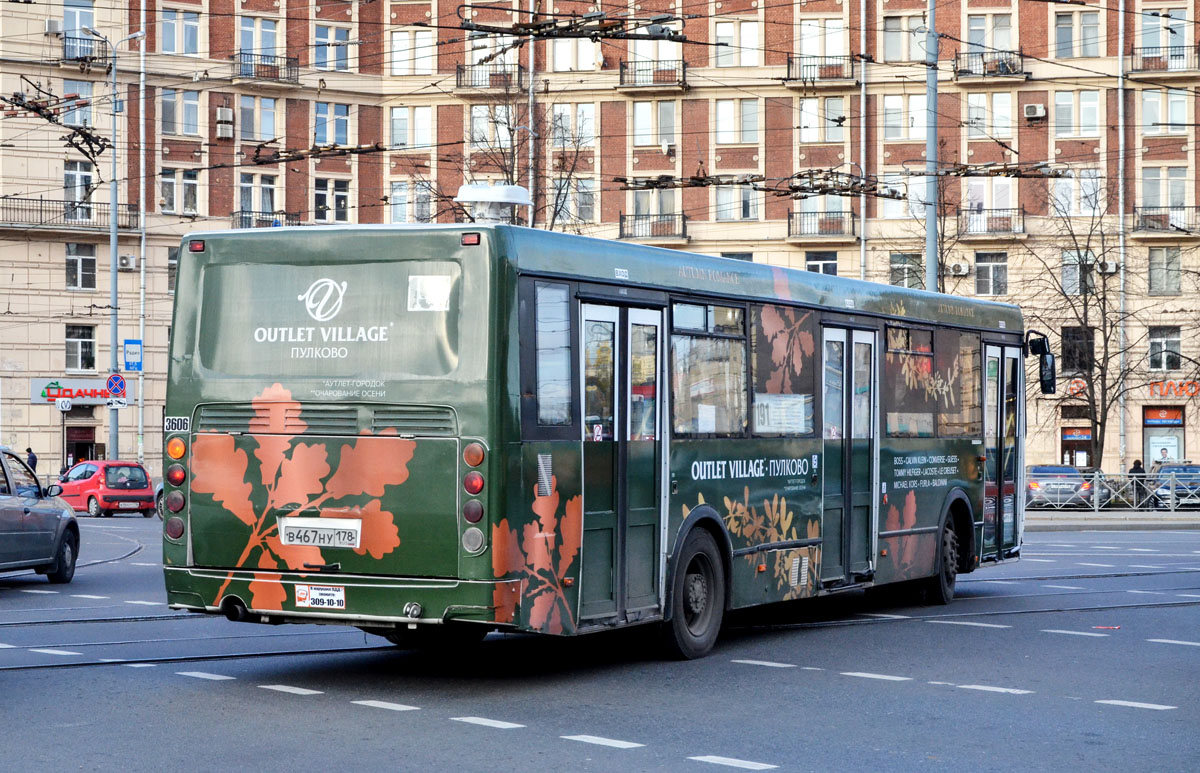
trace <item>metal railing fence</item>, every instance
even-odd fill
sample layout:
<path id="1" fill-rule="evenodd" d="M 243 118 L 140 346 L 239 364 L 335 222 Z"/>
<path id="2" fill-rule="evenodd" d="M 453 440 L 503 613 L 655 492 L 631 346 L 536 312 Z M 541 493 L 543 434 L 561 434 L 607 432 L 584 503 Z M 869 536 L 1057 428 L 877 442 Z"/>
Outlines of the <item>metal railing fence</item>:
<path id="1" fill-rule="evenodd" d="M 1029 477 L 1026 483 L 1026 511 L 1132 510 L 1171 513 L 1181 510 L 1200 509 L 1200 473 L 1130 474 L 1109 474 L 1094 472 L 1082 474 L 1083 479 L 1091 486 L 1085 491 L 1064 492 L 1049 495 L 1033 496 L 1029 487 Z M 1072 483 L 1079 478 L 1035 478 L 1040 483 Z"/>

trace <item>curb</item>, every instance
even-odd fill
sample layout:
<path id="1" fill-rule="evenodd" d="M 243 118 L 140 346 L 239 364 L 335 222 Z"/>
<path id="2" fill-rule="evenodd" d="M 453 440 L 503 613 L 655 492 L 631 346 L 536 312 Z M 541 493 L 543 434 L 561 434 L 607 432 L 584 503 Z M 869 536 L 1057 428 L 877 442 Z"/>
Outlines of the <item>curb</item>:
<path id="1" fill-rule="evenodd" d="M 1200 513 L 1150 515 L 1143 511 L 1122 511 L 1097 513 L 1088 511 L 1072 513 L 1058 511 L 1053 513 L 1039 512 L 1026 512 L 1024 526 L 1026 532 L 1108 530 L 1200 530 Z"/>

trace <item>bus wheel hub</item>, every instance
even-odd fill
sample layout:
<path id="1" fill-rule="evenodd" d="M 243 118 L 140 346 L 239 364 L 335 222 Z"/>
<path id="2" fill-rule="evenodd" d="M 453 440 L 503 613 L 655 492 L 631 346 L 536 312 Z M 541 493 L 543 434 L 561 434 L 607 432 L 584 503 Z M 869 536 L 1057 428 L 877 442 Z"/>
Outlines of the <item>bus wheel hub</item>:
<path id="1" fill-rule="evenodd" d="M 686 581 L 686 601 L 689 613 L 694 615 L 703 612 L 707 605 L 708 599 L 708 594 L 706 584 L 704 578 L 700 573 L 687 575 Z"/>

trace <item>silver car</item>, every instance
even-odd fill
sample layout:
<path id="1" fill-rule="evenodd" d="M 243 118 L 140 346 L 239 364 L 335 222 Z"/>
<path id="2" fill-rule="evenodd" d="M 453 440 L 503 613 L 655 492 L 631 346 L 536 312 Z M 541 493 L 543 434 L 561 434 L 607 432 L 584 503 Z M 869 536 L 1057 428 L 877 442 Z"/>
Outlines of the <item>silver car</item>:
<path id="1" fill-rule="evenodd" d="M 30 468 L 6 447 L 0 446 L 0 572 L 31 568 L 40 574 L 44 574 L 51 583 L 69 583 L 73 577 L 79 548 L 79 528 L 71 507 L 57 496 L 62 491 L 58 484 L 43 488 Z"/>

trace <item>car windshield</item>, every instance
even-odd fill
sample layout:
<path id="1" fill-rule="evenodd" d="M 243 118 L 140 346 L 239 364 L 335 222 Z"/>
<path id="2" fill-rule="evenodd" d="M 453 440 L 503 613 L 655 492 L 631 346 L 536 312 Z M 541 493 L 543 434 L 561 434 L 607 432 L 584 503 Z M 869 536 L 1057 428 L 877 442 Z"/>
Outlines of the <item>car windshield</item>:
<path id="1" fill-rule="evenodd" d="M 106 485 L 110 488 L 123 489 L 139 489 L 148 487 L 148 480 L 145 472 L 141 467 L 133 466 L 111 466 L 106 469 L 105 476 Z"/>
<path id="2" fill-rule="evenodd" d="M 1195 475 L 1200 474 L 1200 465 L 1167 465 L 1160 468 L 1159 473 L 1163 475 L 1175 474 L 1178 475 Z"/>
<path id="3" fill-rule="evenodd" d="M 1041 465 L 1037 466 L 1033 466 L 1030 471 L 1031 475 L 1040 476 L 1079 476 L 1080 472 L 1076 469 L 1072 467 L 1063 465 Z"/>

